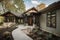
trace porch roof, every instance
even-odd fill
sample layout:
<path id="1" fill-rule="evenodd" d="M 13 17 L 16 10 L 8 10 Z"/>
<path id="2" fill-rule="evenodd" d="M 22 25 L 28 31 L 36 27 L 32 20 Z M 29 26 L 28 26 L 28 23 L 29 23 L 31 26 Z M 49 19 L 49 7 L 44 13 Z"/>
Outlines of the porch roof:
<path id="1" fill-rule="evenodd" d="M 24 12 L 25 14 L 30 11 L 33 10 L 35 11 L 32 11 L 32 12 L 36 11 L 34 12 L 38 12 L 38 10 L 34 7 L 31 8 Z"/>
<path id="2" fill-rule="evenodd" d="M 23 17 L 23 14 L 21 13 L 19 13 L 7 11 L 8 12 L 6 12 L 3 14 L 0 15 L 6 15 L 4 14 L 10 13 L 18 17 Z"/>

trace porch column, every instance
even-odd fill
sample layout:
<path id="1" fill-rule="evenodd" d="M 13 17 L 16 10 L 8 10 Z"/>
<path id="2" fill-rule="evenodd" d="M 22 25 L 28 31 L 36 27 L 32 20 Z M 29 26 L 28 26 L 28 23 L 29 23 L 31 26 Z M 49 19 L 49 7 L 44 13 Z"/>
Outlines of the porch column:
<path id="1" fill-rule="evenodd" d="M 14 18 L 14 23 L 16 23 L 15 16 Z"/>

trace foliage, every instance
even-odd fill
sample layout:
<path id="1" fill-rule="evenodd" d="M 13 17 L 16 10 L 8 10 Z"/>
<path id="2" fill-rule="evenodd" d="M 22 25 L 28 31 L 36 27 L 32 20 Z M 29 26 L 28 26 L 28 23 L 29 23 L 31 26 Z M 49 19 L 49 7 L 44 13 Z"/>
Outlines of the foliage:
<path id="1" fill-rule="evenodd" d="M 2 6 L 4 6 L 5 5 L 5 9 L 7 9 L 8 11 L 18 12 L 21 13 L 25 11 L 25 5 L 23 0 L 5 0 L 2 3 L 3 5 Z M 16 6 L 18 6 L 16 7 Z M 18 8 L 17 8 L 18 7 Z"/>
<path id="2" fill-rule="evenodd" d="M 0 16 L 0 23 L 1 25 L 4 21 L 4 17 Z"/>
<path id="3" fill-rule="evenodd" d="M 15 4 L 19 7 L 17 9 L 21 11 L 21 12 L 25 11 L 25 7 L 24 2 L 23 0 L 14 0 L 15 3 L 13 4 Z"/>

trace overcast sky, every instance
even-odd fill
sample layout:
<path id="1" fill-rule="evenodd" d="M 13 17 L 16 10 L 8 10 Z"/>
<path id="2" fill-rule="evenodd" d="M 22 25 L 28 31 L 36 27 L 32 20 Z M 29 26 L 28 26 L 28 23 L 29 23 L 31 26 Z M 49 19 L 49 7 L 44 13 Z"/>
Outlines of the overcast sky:
<path id="1" fill-rule="evenodd" d="M 59 1 L 57 0 L 24 0 L 25 6 L 26 6 L 26 10 L 32 7 L 35 7 L 41 3 L 45 3 L 47 6 L 53 3 L 54 2 Z"/>

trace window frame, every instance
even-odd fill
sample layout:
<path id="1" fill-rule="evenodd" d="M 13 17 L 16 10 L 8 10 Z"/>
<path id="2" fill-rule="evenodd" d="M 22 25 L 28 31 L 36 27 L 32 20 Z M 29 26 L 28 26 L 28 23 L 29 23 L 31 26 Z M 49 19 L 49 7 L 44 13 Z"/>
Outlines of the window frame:
<path id="1" fill-rule="evenodd" d="M 56 28 L 56 10 L 53 10 L 53 11 L 47 12 L 47 27 Z M 50 24 L 48 24 L 49 21 L 48 18 L 50 19 Z M 54 21 L 54 17 L 55 17 L 55 21 Z M 48 17 L 50 15 L 50 18 Z M 49 15 L 48 13 L 50 13 Z M 53 24 L 52 22 L 54 22 Z M 53 26 L 54 24 L 55 26 Z M 52 14 L 52 13 L 54 13 Z M 53 15 L 53 16 L 52 16 Z M 55 15 L 55 16 L 54 15 Z M 53 21 L 52 21 L 53 20 Z"/>

